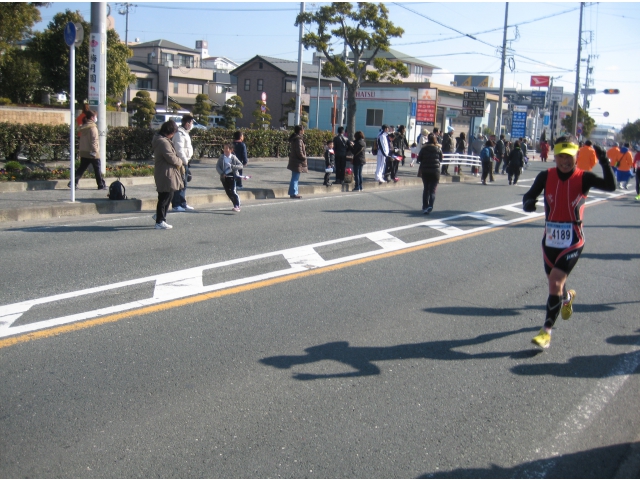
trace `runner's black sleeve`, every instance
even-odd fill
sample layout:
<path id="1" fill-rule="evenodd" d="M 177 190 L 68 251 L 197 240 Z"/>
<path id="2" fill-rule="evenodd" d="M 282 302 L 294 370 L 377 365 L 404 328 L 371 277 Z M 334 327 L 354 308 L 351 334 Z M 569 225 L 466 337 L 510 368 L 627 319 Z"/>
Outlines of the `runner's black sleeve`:
<path id="1" fill-rule="evenodd" d="M 528 212 L 532 212 L 536 210 L 536 206 L 537 198 L 543 191 L 546 184 L 547 178 L 547 170 L 539 173 L 534 181 L 534 182 L 529 190 L 523 197 L 523 210 Z"/>
<path id="2" fill-rule="evenodd" d="M 587 194 L 590 188 L 596 188 L 605 191 L 616 191 L 616 182 L 614 174 L 606 155 L 606 153 L 603 155 L 597 150 L 599 162 L 603 170 L 603 177 L 598 176 L 592 172 L 585 172 L 583 175 L 583 184 L 582 188 L 583 194 Z"/>

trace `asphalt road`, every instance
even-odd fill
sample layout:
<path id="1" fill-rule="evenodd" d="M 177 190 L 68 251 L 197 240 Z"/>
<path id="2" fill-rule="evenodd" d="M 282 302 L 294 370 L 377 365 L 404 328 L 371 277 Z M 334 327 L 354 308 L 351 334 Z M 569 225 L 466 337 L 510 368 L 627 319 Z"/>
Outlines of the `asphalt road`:
<path id="1" fill-rule="evenodd" d="M 421 189 L 410 188 L 247 203 L 239 214 L 218 206 L 170 216 L 172 231 L 155 231 L 149 215 L 119 215 L 1 225 L 2 273 L 0 280 L 0 440 L 0 477 L 267 477 L 308 478 L 614 477 L 640 440 L 640 350 L 638 205 L 630 194 L 612 198 L 594 191 L 595 202 L 585 208 L 587 244 L 568 285 L 579 293 L 571 321 L 558 320 L 550 350 L 542 352 L 529 343 L 542 323 L 547 292 L 541 256 L 542 220 L 504 207 L 518 203 L 526 189 L 499 179 L 494 185 L 441 184 L 433 214 L 421 215 Z M 521 183 L 528 186 L 542 164 L 534 164 Z M 81 290 L 119 283 L 119 287 L 77 294 Z M 10 334 L 17 327 L 34 328 L 27 334 Z M 108 309 L 136 304 L 117 313 Z"/>

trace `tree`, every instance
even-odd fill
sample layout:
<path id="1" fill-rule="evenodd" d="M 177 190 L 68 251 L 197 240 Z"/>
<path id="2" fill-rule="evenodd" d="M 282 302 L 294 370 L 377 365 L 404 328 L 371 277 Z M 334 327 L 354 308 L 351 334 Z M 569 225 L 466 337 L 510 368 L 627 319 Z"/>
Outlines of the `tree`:
<path id="1" fill-rule="evenodd" d="M 578 121 L 583 124 L 582 131 L 582 135 L 584 138 L 588 138 L 596 125 L 594 119 L 588 115 L 588 113 L 583 110 L 582 107 L 578 106 Z M 561 124 L 567 131 L 572 132 L 574 125 L 572 115 L 567 115 L 563 120 L 562 118 Z"/>
<path id="2" fill-rule="evenodd" d="M 26 38 L 31 34 L 31 27 L 42 19 L 38 7 L 47 6 L 49 3 L 32 2 L 28 3 L 14 2 L 2 2 L 0 5 L 0 52 L 6 51 L 17 42 Z M 0 65 L 7 57 L 0 55 Z"/>
<path id="3" fill-rule="evenodd" d="M 69 48 L 63 40 L 64 28 L 68 22 L 81 23 L 85 32 L 82 44 L 75 49 L 75 56 L 76 60 L 75 75 L 76 100 L 81 103 L 88 98 L 88 79 L 90 24 L 86 22 L 80 13 L 68 11 L 56 14 L 45 31 L 36 33 L 27 45 L 27 50 L 34 60 L 40 63 L 43 76 L 43 86 L 50 87 L 54 92 L 69 91 Z M 132 54 L 131 50 L 120 42 L 117 32 L 110 29 L 107 33 L 107 95 L 118 97 L 122 95 L 127 86 L 135 80 L 126 61 Z"/>
<path id="4" fill-rule="evenodd" d="M 41 75 L 39 65 L 31 60 L 29 56 L 22 50 L 15 48 L 5 50 L 3 62 L 0 66 L 0 97 L 8 97 L 15 103 L 28 103 L 33 102 L 41 84 Z"/>
<path id="5" fill-rule="evenodd" d="M 409 74 L 408 69 L 402 61 L 394 61 L 376 57 L 380 51 L 388 51 L 391 38 L 401 37 L 404 32 L 402 28 L 395 26 L 389 19 L 388 10 L 384 4 L 379 4 L 360 2 L 355 6 L 351 3 L 334 2 L 330 5 L 319 8 L 315 13 L 305 12 L 297 16 L 295 25 L 303 24 L 316 25 L 317 33 L 310 32 L 304 35 L 302 42 L 306 49 L 312 48 L 324 54 L 327 60 L 322 69 L 322 75 L 326 77 L 336 77 L 345 83 L 347 94 L 347 129 L 351 138 L 355 130 L 356 102 L 356 93 L 364 81 L 371 82 L 387 80 L 393 83 L 401 83 L 397 76 L 406 78 Z M 352 57 L 350 63 L 342 56 L 342 52 L 336 54 L 331 46 L 333 42 L 346 45 Z M 367 70 L 372 65 L 373 69 Z"/>
<path id="6" fill-rule="evenodd" d="M 280 122 L 284 122 L 286 124 L 288 120 L 288 113 L 295 112 L 296 102 L 296 98 L 292 97 L 285 105 L 284 103 L 285 111 L 283 117 L 280 118 Z M 308 125 L 309 119 L 308 113 L 302 109 L 302 103 L 301 105 L 301 109 L 300 122 L 302 126 L 306 129 Z"/>
<path id="7" fill-rule="evenodd" d="M 267 128 L 271 121 L 272 116 L 268 113 L 270 110 L 262 100 L 256 100 L 257 109 L 252 112 L 252 116 L 256 119 L 255 128 Z"/>
<path id="8" fill-rule="evenodd" d="M 211 103 L 207 94 L 197 94 L 195 101 L 195 105 L 193 109 L 193 113 L 196 117 L 196 121 L 201 124 L 206 125 L 208 124 L 207 117 L 211 112 Z"/>
<path id="9" fill-rule="evenodd" d="M 630 142 L 640 142 L 640 119 L 639 119 L 632 123 L 628 123 L 621 129 L 620 134 L 625 141 Z"/>
<path id="10" fill-rule="evenodd" d="M 106 81 L 107 90 L 106 94 L 113 97 L 121 98 L 128 86 L 136 81 L 136 76 L 132 74 L 126 61 L 134 54 L 120 39 L 119 34 L 113 29 L 107 30 L 107 76 Z"/>
<path id="11" fill-rule="evenodd" d="M 240 96 L 234 95 L 227 100 L 221 110 L 221 114 L 224 119 L 224 124 L 225 128 L 230 129 L 235 129 L 235 122 L 237 118 L 244 118 L 241 110 L 244 105 Z"/>
<path id="12" fill-rule="evenodd" d="M 131 101 L 131 105 L 135 112 L 132 117 L 136 126 L 145 128 L 149 127 L 152 119 L 156 112 L 155 109 L 155 105 L 148 92 L 143 90 L 137 92 L 135 97 Z"/>

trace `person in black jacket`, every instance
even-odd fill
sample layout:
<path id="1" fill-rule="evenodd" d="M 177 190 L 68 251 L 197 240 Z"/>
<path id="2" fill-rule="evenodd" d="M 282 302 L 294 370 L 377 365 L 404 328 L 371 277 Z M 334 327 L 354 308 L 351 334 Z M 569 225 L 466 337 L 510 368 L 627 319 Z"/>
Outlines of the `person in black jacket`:
<path id="1" fill-rule="evenodd" d="M 406 136 L 406 130 L 404 125 L 399 125 L 394 137 L 394 146 L 397 150 L 398 155 L 401 157 L 401 165 L 404 166 L 406 157 L 405 152 L 405 148 L 408 149 L 409 145 Z M 397 173 L 397 167 L 396 170 Z"/>
<path id="2" fill-rule="evenodd" d="M 329 181 L 331 171 L 327 171 L 328 169 L 335 170 L 335 159 L 334 146 L 333 141 L 329 140 L 326 144 L 324 155 L 325 161 L 325 173 L 323 185 L 328 187 L 332 185 Z"/>
<path id="3" fill-rule="evenodd" d="M 342 184 L 344 180 L 345 171 L 347 159 L 347 155 L 350 144 L 349 140 L 344 135 L 344 127 L 339 127 L 337 131 L 338 135 L 333 140 L 335 156 L 335 184 Z"/>
<path id="4" fill-rule="evenodd" d="M 512 178 L 513 180 L 513 185 L 516 185 L 519 177 L 521 173 L 524 166 L 524 155 L 521 149 L 519 141 L 516 141 L 513 149 L 509 155 L 507 162 L 507 169 L 509 185 L 512 185 Z"/>
<path id="5" fill-rule="evenodd" d="M 500 173 L 500 169 L 501 163 L 505 158 L 505 153 L 506 149 L 505 142 L 505 137 L 503 133 L 499 139 L 495 146 L 495 154 L 496 158 L 495 169 L 495 173 L 496 175 Z"/>
<path id="6" fill-rule="evenodd" d="M 362 174 L 363 166 L 366 162 L 366 156 L 365 158 L 366 148 L 363 131 L 357 131 L 354 136 L 355 143 L 351 146 L 351 151 L 353 154 L 353 159 L 354 191 L 362 191 Z"/>
<path id="7" fill-rule="evenodd" d="M 450 125 L 447 129 L 447 133 L 444 135 L 442 143 L 442 150 L 443 154 L 454 154 L 454 139 L 453 137 L 455 129 Z M 441 174 L 448 175 L 448 165 L 443 165 L 441 170 Z"/>
<path id="8" fill-rule="evenodd" d="M 433 209 L 437 186 L 440 179 L 440 170 L 441 162 L 443 158 L 443 154 L 434 134 L 430 134 L 426 145 L 420 150 L 417 161 L 421 167 L 422 179 L 424 187 L 422 205 L 422 212 L 429 215 Z"/>

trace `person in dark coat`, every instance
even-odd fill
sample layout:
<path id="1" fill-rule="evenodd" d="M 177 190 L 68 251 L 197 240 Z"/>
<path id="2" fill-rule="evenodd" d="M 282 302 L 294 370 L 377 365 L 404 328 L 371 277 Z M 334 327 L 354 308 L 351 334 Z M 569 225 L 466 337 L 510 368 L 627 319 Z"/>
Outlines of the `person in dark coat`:
<path id="1" fill-rule="evenodd" d="M 335 170 L 335 159 L 334 142 L 330 139 L 326 144 L 324 155 L 325 163 L 325 173 L 323 185 L 328 187 L 332 185 L 329 181 L 331 172 L 326 170 L 330 169 Z"/>
<path id="2" fill-rule="evenodd" d="M 357 131 L 354 136 L 354 142 L 355 142 L 351 148 L 351 152 L 353 153 L 353 159 L 354 191 L 362 191 L 362 174 L 363 166 L 366 162 L 366 158 L 365 154 L 366 150 L 366 144 L 364 139 L 364 135 L 362 131 Z"/>
<path id="3" fill-rule="evenodd" d="M 183 188 L 184 167 L 182 161 L 177 155 L 173 144 L 172 139 L 178 129 L 177 125 L 172 119 L 162 124 L 158 133 L 153 137 L 152 144 L 154 155 L 154 178 L 158 193 L 158 199 L 156 213 L 154 217 L 156 221 L 155 229 L 170 229 L 173 227 L 166 223 L 166 213 L 174 192 Z"/>
<path id="4" fill-rule="evenodd" d="M 430 214 L 433 209 L 437 186 L 440 179 L 440 168 L 443 158 L 443 154 L 434 134 L 429 134 L 427 143 L 420 151 L 417 161 L 421 166 L 422 178 L 424 188 L 423 193 L 422 210 L 424 214 Z"/>
<path id="5" fill-rule="evenodd" d="M 344 182 L 344 178 L 348 151 L 350 142 L 344 135 L 344 127 L 339 127 L 337 131 L 338 135 L 333 140 L 333 148 L 335 156 L 335 184 L 341 184 Z"/>
<path id="6" fill-rule="evenodd" d="M 513 149 L 510 153 L 507 162 L 507 169 L 509 185 L 512 185 L 512 177 L 513 179 L 513 185 L 517 184 L 518 179 L 521 173 L 524 166 L 524 155 L 521 149 L 520 142 L 516 141 Z"/>
<path id="7" fill-rule="evenodd" d="M 301 173 L 308 173 L 308 168 L 306 150 L 303 139 L 304 130 L 302 125 L 296 125 L 294 128 L 294 132 L 289 138 L 290 147 L 289 158 L 287 169 L 292 171 L 291 179 L 288 193 L 292 199 L 300 199 L 301 197 L 298 193 L 298 184 Z"/>
<path id="8" fill-rule="evenodd" d="M 244 142 L 244 133 L 238 130 L 234 132 L 234 140 L 233 144 L 234 148 L 233 152 L 240 162 L 245 166 L 247 165 L 248 161 L 247 150 L 246 145 Z M 236 189 L 243 188 L 242 180 L 243 174 L 243 169 L 239 169 L 237 173 L 236 180 Z"/>

